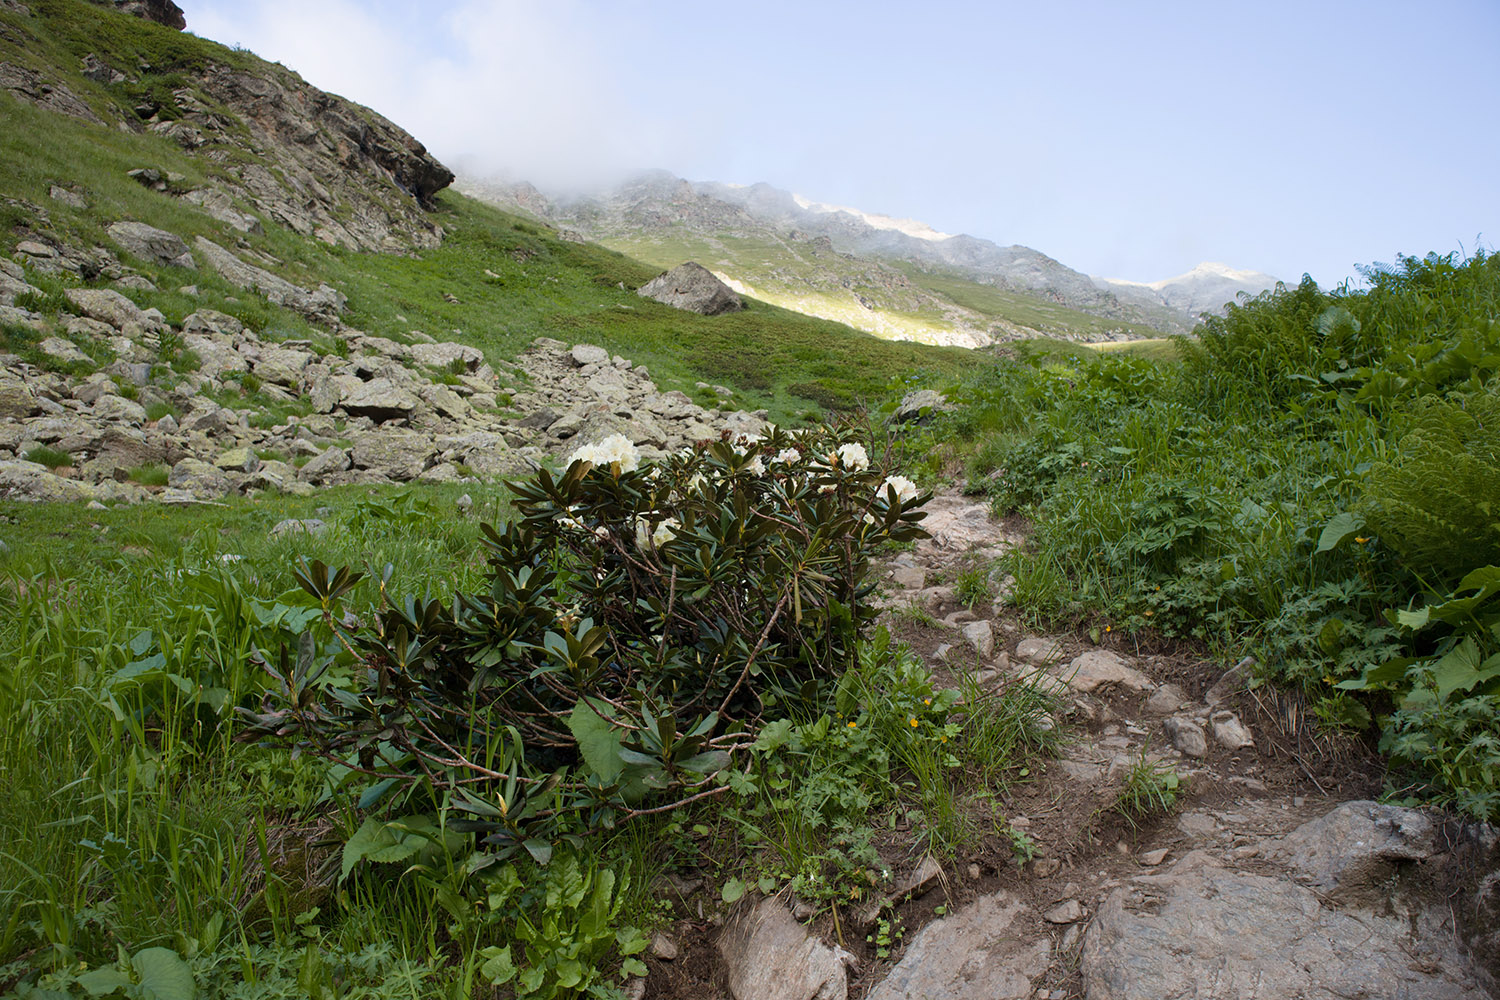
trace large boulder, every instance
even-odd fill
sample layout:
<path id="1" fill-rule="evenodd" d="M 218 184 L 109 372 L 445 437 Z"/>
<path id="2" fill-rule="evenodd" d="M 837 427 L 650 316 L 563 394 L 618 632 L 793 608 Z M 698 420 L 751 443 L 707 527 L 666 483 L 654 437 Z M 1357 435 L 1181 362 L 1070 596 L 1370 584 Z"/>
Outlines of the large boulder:
<path id="1" fill-rule="evenodd" d="M 129 221 L 119 221 L 110 225 L 107 230 L 112 239 L 128 252 L 142 259 L 170 266 L 192 269 L 196 269 L 196 263 L 185 242 L 174 234 L 139 222 Z"/>
<path id="2" fill-rule="evenodd" d="M 375 471 L 397 481 L 406 481 L 414 478 L 424 471 L 438 453 L 430 436 L 403 428 L 392 428 L 366 432 L 355 441 L 352 451 L 353 464 L 358 469 Z"/>
<path id="3" fill-rule="evenodd" d="M 980 898 L 952 915 L 930 923 L 912 939 L 902 960 L 869 995 L 869 1000 L 1020 1000 L 1033 996 L 1032 984 L 1049 969 L 1051 940 L 1043 933 L 1027 933 L 1032 914 L 1013 894 L 1003 891 Z"/>
<path id="4" fill-rule="evenodd" d="M 639 289 L 638 294 L 677 308 L 705 315 L 714 315 L 741 310 L 745 307 L 739 296 L 706 268 L 695 262 L 689 261 L 660 275 Z"/>
<path id="5" fill-rule="evenodd" d="M 781 900 L 768 897 L 752 907 L 746 905 L 729 921 L 717 944 L 727 970 L 728 985 L 736 1000 L 845 1000 L 848 994 L 845 954 L 841 949 L 830 948 L 797 922 Z"/>

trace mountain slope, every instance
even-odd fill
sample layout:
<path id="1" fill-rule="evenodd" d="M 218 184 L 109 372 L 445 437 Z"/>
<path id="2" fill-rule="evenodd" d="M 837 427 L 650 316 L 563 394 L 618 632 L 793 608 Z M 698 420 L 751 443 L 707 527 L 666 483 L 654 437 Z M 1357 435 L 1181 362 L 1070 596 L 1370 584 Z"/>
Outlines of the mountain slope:
<path id="1" fill-rule="evenodd" d="M 1278 279 L 1264 273 L 1232 268 L 1223 263 L 1206 262 L 1181 275 L 1151 283 L 1140 283 L 1111 279 L 1095 279 L 1101 287 L 1123 296 L 1137 296 L 1195 316 L 1201 313 L 1221 311 L 1226 303 L 1235 302 L 1241 294 L 1252 296 L 1276 286 Z"/>
<path id="2" fill-rule="evenodd" d="M 1188 331 L 1196 321 L 1198 295 L 1174 286 L 1169 294 L 1138 286 L 1100 282 L 1024 245 L 1005 247 L 972 236 L 941 233 L 924 224 L 816 202 L 766 184 L 744 186 L 686 181 L 660 170 L 640 175 L 600 195 L 548 197 L 529 184 L 506 184 L 464 175 L 460 188 L 493 203 L 526 212 L 666 268 L 691 258 L 714 268 L 736 287 L 793 309 L 842 321 L 880 336 L 970 346 L 1042 335 L 1085 341 L 1123 340 Z"/>
<path id="3" fill-rule="evenodd" d="M 27 6 L 0 3 L 0 255 L 18 258 L 25 279 L 42 297 L 0 306 L 0 350 L 40 361 L 37 345 L 73 317 L 63 292 L 75 286 L 118 289 L 141 308 L 155 308 L 174 329 L 193 312 L 208 308 L 246 323 L 262 338 L 308 340 L 332 350 L 354 330 L 407 344 L 433 337 L 479 346 L 495 365 L 515 357 L 538 335 L 595 343 L 650 367 L 664 389 L 723 382 L 737 391 L 733 405 L 767 409 L 782 420 L 825 403 L 845 405 L 884 389 L 889 378 L 917 367 L 958 370 L 960 353 L 883 342 L 846 328 L 755 302 L 744 316 L 706 319 L 658 305 L 633 294 L 657 270 L 600 247 L 561 239 L 549 230 L 444 189 L 449 173 L 414 138 L 374 112 L 312 88 L 284 68 L 181 32 L 75 0 L 40 0 Z M 116 239 L 120 224 L 152 226 L 182 240 L 194 270 L 138 256 Z M 259 271 L 258 293 L 218 273 L 216 261 L 240 274 Z M 320 313 L 309 304 L 324 284 L 329 290 L 320 302 L 340 304 Z M 272 278 L 307 294 L 268 293 Z M 108 346 L 83 344 L 106 360 Z"/>

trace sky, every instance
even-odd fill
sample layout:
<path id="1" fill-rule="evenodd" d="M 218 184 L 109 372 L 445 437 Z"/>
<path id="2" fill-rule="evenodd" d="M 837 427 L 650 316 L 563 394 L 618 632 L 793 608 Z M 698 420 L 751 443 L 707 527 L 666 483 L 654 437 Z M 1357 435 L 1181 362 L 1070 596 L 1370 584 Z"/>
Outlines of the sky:
<path id="1" fill-rule="evenodd" d="M 1493 0 L 1102 3 L 1079 0 L 896 3 L 571 0 L 180 0 L 192 32 L 284 64 L 316 86 L 370 106 L 412 133 L 454 170 L 532 182 L 545 191 L 588 189 L 655 167 L 694 180 L 771 184 L 819 201 L 927 223 L 938 230 L 1031 246 L 1086 274 L 1139 281 L 1158 281 L 1208 260 L 1330 286 L 1400 254 L 1469 252 L 1500 234 L 1500 114 L 1494 90 L 1500 59 L 1500 2 Z"/>

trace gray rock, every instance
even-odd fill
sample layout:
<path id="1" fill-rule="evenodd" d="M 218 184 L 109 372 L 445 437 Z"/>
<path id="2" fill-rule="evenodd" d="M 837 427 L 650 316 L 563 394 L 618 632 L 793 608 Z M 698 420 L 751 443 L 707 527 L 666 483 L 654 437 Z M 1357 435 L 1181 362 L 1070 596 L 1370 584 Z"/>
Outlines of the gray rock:
<path id="1" fill-rule="evenodd" d="M 869 995 L 869 1000 L 1019 1000 L 1032 996 L 1032 983 L 1047 971 L 1051 949 L 1049 939 L 1027 935 L 1029 912 L 1015 896 L 1003 891 L 979 899 L 955 913 L 927 924 L 910 941 L 902 960 Z"/>
<path id="2" fill-rule="evenodd" d="M 610 354 L 604 349 L 595 345 L 585 344 L 578 344 L 571 347 L 570 356 L 574 364 L 579 367 L 590 365 L 605 365 L 610 363 Z"/>
<path id="3" fill-rule="evenodd" d="M 930 417 L 933 413 L 953 409 L 944 395 L 934 390 L 922 389 L 907 393 L 902 399 L 893 416 L 896 422 L 901 423 L 924 420 Z"/>
<path id="4" fill-rule="evenodd" d="M 1212 728 L 1215 740 L 1222 746 L 1231 751 L 1254 745 L 1254 740 L 1249 730 L 1234 713 L 1226 710 L 1214 713 L 1211 720 Z"/>
<path id="5" fill-rule="evenodd" d="M 664 961 L 673 961 L 678 957 L 679 949 L 675 941 L 669 936 L 658 931 L 652 938 L 650 948 L 652 955 L 657 958 Z"/>
<path id="6" fill-rule="evenodd" d="M 1183 690 L 1175 684 L 1168 683 L 1162 685 L 1155 690 L 1145 704 L 1144 709 L 1147 714 L 1159 716 L 1172 714 L 1178 711 L 1189 702 Z"/>
<path id="7" fill-rule="evenodd" d="M 260 220 L 252 214 L 241 212 L 235 207 L 232 198 L 224 192 L 213 189 L 196 189 L 183 194 L 181 200 L 196 205 L 212 218 L 225 223 L 240 232 L 257 234 L 263 231 Z"/>
<path id="8" fill-rule="evenodd" d="M 314 355 L 305 351 L 281 347 L 273 347 L 261 351 L 259 357 L 252 366 L 252 371 L 264 381 L 283 386 L 295 387 L 299 384 L 302 374 L 314 360 Z"/>
<path id="9" fill-rule="evenodd" d="M 244 324 L 236 317 L 210 309 L 200 309 L 185 317 L 182 324 L 184 334 L 194 333 L 233 338 L 245 332 Z"/>
<path id="10" fill-rule="evenodd" d="M 1151 690 L 1155 685 L 1146 676 L 1127 664 L 1124 658 L 1109 650 L 1095 649 L 1080 654 L 1058 672 L 1072 690 L 1085 694 L 1108 684 L 1115 684 L 1133 691 Z"/>
<path id="11" fill-rule="evenodd" d="M 11 418 L 24 418 L 36 414 L 39 410 L 37 398 L 25 380 L 0 370 L 0 419 Z"/>
<path id="12" fill-rule="evenodd" d="M 47 467 L 37 463 L 21 460 L 0 461 L 0 498 L 31 501 L 68 502 L 88 501 L 95 498 L 96 490 L 90 486 L 53 474 Z"/>
<path id="13" fill-rule="evenodd" d="M 135 303 L 120 293 L 109 289 L 69 288 L 63 293 L 85 316 L 108 324 L 115 329 L 123 331 L 132 324 L 143 329 L 150 329 L 158 326 Z"/>
<path id="14" fill-rule="evenodd" d="M 1087 1000 L 1160 1000 L 1168 997 L 1301 998 L 1305 1000 L 1351 1000 L 1355 998 L 1431 998 L 1435 1000 L 1483 1000 L 1465 961 L 1456 954 L 1450 934 L 1431 913 L 1415 917 L 1325 909 L 1314 892 L 1279 878 L 1218 869 L 1205 855 L 1194 851 L 1163 875 L 1139 877 L 1109 893 L 1086 933 L 1080 962 Z"/>
<path id="15" fill-rule="evenodd" d="M 1018 643 L 1015 654 L 1016 659 L 1040 667 L 1048 666 L 1062 661 L 1066 655 L 1057 640 L 1044 637 L 1025 637 Z"/>
<path id="16" fill-rule="evenodd" d="M 435 367 L 446 368 L 456 361 L 462 361 L 469 371 L 474 370 L 485 361 L 483 353 L 473 346 L 452 342 L 430 343 L 421 343 L 410 346 L 410 356 L 418 363 Z"/>
<path id="17" fill-rule="evenodd" d="M 297 478 L 307 482 L 316 482 L 329 475 L 347 470 L 352 466 L 352 460 L 348 452 L 341 448 L 334 446 L 327 449 L 304 464 L 297 472 Z"/>
<path id="18" fill-rule="evenodd" d="M 1224 672 L 1204 695 L 1204 703 L 1211 707 L 1217 705 L 1243 690 L 1254 662 L 1252 658 L 1246 657 Z"/>
<path id="19" fill-rule="evenodd" d="M 977 653 L 981 659 L 988 659 L 994 655 L 995 642 L 992 624 L 988 620 L 973 622 L 962 626 L 961 633 L 966 641 Z"/>
<path id="20" fill-rule="evenodd" d="M 355 440 L 351 455 L 355 468 L 376 471 L 394 480 L 403 481 L 415 478 L 423 472 L 438 453 L 431 437 L 416 431 L 399 428 L 391 428 L 365 433 Z"/>
<path id="21" fill-rule="evenodd" d="M 231 491 L 232 485 L 226 473 L 214 465 L 194 458 L 184 458 L 175 464 L 169 473 L 168 484 L 172 488 L 185 491 L 198 498 L 217 498 Z"/>
<path id="22" fill-rule="evenodd" d="M 1206 736 L 1202 727 L 1196 720 L 1190 717 L 1178 716 L 1164 719 L 1163 726 L 1173 747 L 1188 756 L 1199 758 L 1206 757 L 1208 749 Z"/>
<path id="23" fill-rule="evenodd" d="M 347 298 L 331 287 L 323 285 L 316 290 L 310 291 L 256 266 L 247 263 L 229 251 L 200 235 L 194 244 L 210 266 L 231 283 L 242 288 L 256 290 L 271 302 L 294 310 L 317 322 L 331 324 L 337 321 L 347 302 Z"/>
<path id="24" fill-rule="evenodd" d="M 215 467 L 227 471 L 232 471 L 246 473 L 254 473 L 260 466 L 260 458 L 249 448 L 241 447 L 227 450 L 219 454 L 214 461 Z"/>
<path id="25" fill-rule="evenodd" d="M 743 907 L 728 923 L 718 941 L 718 949 L 726 967 L 729 988 L 736 1000 L 847 1000 L 847 978 L 843 956 L 813 936 L 794 919 L 784 904 L 775 898 L 768 898 L 751 907 Z"/>
<path id="26" fill-rule="evenodd" d="M 87 201 L 79 194 L 71 190 L 53 184 L 49 189 L 49 196 L 54 200 L 73 208 L 84 209 L 88 207 Z"/>
<path id="27" fill-rule="evenodd" d="M 896 566 L 892 572 L 892 580 L 900 587 L 911 590 L 920 590 L 926 586 L 926 571 L 920 567 L 914 566 Z"/>
<path id="28" fill-rule="evenodd" d="M 378 422 L 404 418 L 417 408 L 420 401 L 413 393 L 386 378 L 377 378 L 367 382 L 358 383 L 349 393 L 342 395 L 341 407 L 351 415 L 367 416 Z"/>
<path id="29" fill-rule="evenodd" d="M 1057 925 L 1071 924 L 1081 920 L 1085 917 L 1086 911 L 1078 899 L 1069 899 L 1051 907 L 1043 913 L 1043 919 L 1049 923 Z"/>
<path id="30" fill-rule="evenodd" d="M 105 394 L 98 398 L 91 409 L 95 418 L 112 423 L 126 424 L 138 427 L 145 423 L 147 418 L 146 410 L 138 403 L 115 394 Z"/>
<path id="31" fill-rule="evenodd" d="M 108 235 L 126 251 L 142 259 L 165 265 L 196 270 L 196 263 L 185 242 L 176 235 L 139 222 L 129 221 L 118 221 L 107 227 Z"/>
<path id="32" fill-rule="evenodd" d="M 1293 830 L 1270 853 L 1288 864 L 1315 887 L 1327 891 L 1339 886 L 1358 888 L 1386 880 L 1398 863 L 1426 860 L 1436 852 L 1435 827 L 1429 816 L 1416 810 L 1362 800 L 1343 803 L 1334 810 Z"/>
<path id="33" fill-rule="evenodd" d="M 744 309 L 743 302 L 736 293 L 701 265 L 690 261 L 660 275 L 639 289 L 637 294 L 677 308 L 705 315 L 717 315 Z"/>
<path id="34" fill-rule="evenodd" d="M 41 341 L 39 348 L 42 352 L 60 361 L 68 363 L 90 363 L 92 359 L 76 345 L 70 341 L 59 337 L 48 337 Z"/>

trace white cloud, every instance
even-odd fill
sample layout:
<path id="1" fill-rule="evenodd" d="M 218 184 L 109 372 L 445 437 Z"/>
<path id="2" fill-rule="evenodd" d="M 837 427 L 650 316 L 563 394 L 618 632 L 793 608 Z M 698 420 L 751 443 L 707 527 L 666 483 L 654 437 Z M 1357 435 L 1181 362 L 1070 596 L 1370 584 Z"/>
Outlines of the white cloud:
<path id="1" fill-rule="evenodd" d="M 189 27 L 199 34 L 229 44 L 238 44 L 301 73 L 310 83 L 374 108 L 413 134 L 441 159 L 477 163 L 518 178 L 546 179 L 550 185 L 583 185 L 627 169 L 656 165 L 665 154 L 667 131 L 631 106 L 612 67 L 609 14 L 569 0 L 540 3 L 517 0 L 467 0 L 442 7 L 421 4 L 416 14 L 342 0 L 266 0 L 253 4 L 210 3 L 194 13 Z"/>

